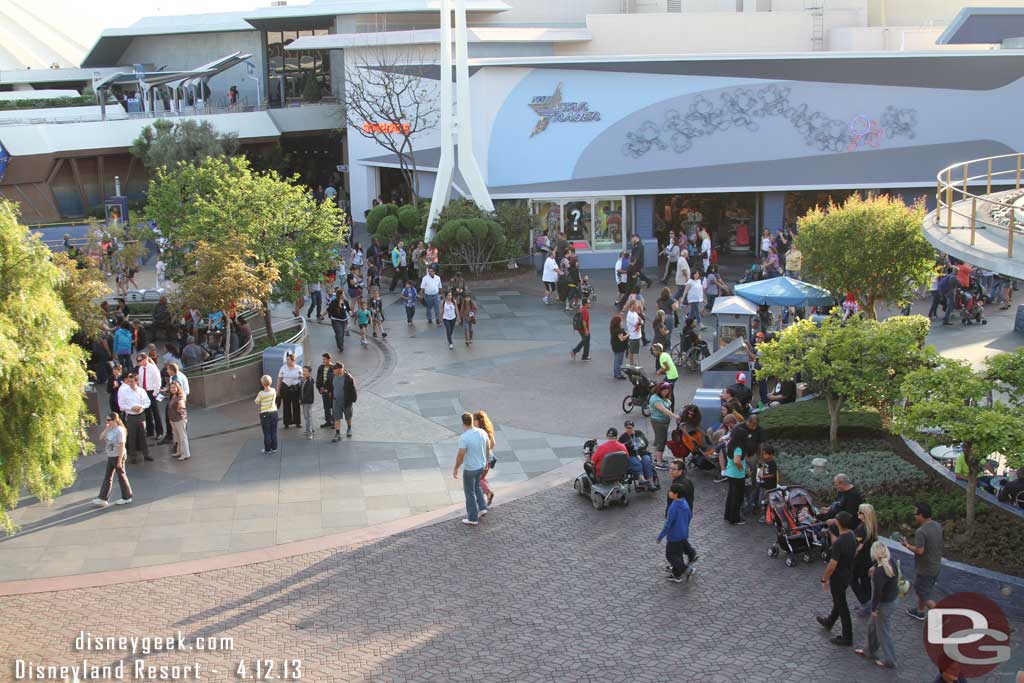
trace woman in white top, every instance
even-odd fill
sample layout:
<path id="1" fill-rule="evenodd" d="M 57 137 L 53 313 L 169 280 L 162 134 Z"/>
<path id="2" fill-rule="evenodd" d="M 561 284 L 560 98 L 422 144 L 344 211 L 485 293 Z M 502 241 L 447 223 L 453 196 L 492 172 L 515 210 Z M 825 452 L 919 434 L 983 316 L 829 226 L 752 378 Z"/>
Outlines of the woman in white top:
<path id="1" fill-rule="evenodd" d="M 361 270 L 365 263 L 365 256 L 360 243 L 356 242 L 352 248 L 350 262 L 350 268 L 352 272 L 357 273 L 361 275 Z"/>
<path id="2" fill-rule="evenodd" d="M 559 276 L 561 272 L 553 252 L 549 252 L 544 262 L 542 280 L 545 287 L 545 296 L 542 298 L 545 304 L 550 304 L 551 295 L 555 293 Z"/>
<path id="3" fill-rule="evenodd" d="M 107 416 L 105 428 L 101 434 L 100 439 L 106 451 L 107 459 L 107 465 L 105 474 L 98 497 L 92 501 L 95 506 L 102 507 L 107 507 L 113 478 L 116 471 L 122 496 L 115 504 L 122 505 L 132 503 L 132 490 L 125 471 L 126 445 L 127 431 L 118 413 L 112 412 Z"/>
<path id="4" fill-rule="evenodd" d="M 628 364 L 633 366 L 637 365 L 637 358 L 643 334 L 643 319 L 641 313 L 641 306 L 639 301 L 635 299 L 630 299 L 626 306 L 625 329 L 628 339 Z"/>
<path id="5" fill-rule="evenodd" d="M 711 240 L 710 235 L 706 229 L 702 228 L 700 232 L 701 243 L 700 248 L 704 270 L 706 273 L 710 265 L 711 253 Z"/>
<path id="6" fill-rule="evenodd" d="M 264 440 L 264 446 L 263 453 L 275 453 L 278 447 L 277 436 L 278 413 L 276 404 L 277 394 L 276 390 L 271 387 L 272 379 L 269 375 L 262 375 L 261 380 L 262 389 L 254 400 L 258 407 L 260 422 Z"/>
<path id="7" fill-rule="evenodd" d="M 277 391 L 281 398 L 283 405 L 283 421 L 285 430 L 293 424 L 297 427 L 301 427 L 301 394 L 302 368 L 297 364 L 293 353 L 286 353 L 286 363 L 280 367 L 278 376 Z"/>
<path id="8" fill-rule="evenodd" d="M 701 308 L 704 301 L 704 290 L 700 271 L 694 271 L 684 293 L 684 301 L 689 307 L 689 316 L 697 322 L 701 329 L 704 329 L 701 316 Z"/>
<path id="9" fill-rule="evenodd" d="M 453 349 L 453 333 L 458 315 L 458 310 L 453 298 L 453 294 L 450 289 L 445 295 L 445 298 L 443 303 L 442 318 L 448 342 L 449 349 Z"/>

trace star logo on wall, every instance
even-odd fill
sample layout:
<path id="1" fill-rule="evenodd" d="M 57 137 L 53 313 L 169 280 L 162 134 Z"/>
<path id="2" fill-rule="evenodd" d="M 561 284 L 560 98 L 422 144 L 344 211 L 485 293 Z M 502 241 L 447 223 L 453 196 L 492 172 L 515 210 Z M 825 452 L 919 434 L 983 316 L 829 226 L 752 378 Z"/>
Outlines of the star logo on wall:
<path id="1" fill-rule="evenodd" d="M 556 115 L 560 110 L 562 102 L 562 83 L 559 83 L 551 96 L 536 96 L 528 106 L 540 117 L 530 137 L 536 136 L 547 128 L 551 121 L 552 117 Z"/>

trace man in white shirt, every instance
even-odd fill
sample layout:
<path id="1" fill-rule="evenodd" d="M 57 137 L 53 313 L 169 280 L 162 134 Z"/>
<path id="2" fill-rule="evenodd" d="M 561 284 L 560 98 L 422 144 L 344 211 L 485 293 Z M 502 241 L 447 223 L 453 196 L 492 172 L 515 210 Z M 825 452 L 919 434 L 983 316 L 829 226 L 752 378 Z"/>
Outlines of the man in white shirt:
<path id="1" fill-rule="evenodd" d="M 682 257 L 678 259 L 676 271 L 675 282 L 677 289 L 673 298 L 677 300 L 682 300 L 685 289 L 690 280 L 691 274 L 690 268 L 686 258 Z"/>
<path id="2" fill-rule="evenodd" d="M 683 297 L 685 302 L 689 307 L 689 317 L 694 319 L 702 330 L 706 327 L 702 324 L 701 311 L 702 305 L 704 301 L 704 287 L 701 277 L 700 271 L 695 271 L 685 289 Z"/>
<path id="3" fill-rule="evenodd" d="M 146 354 L 139 353 L 136 358 L 137 364 L 135 371 L 137 375 L 140 388 L 145 392 L 149 399 L 150 403 L 145 412 L 146 433 L 148 437 L 162 438 L 164 431 L 159 411 L 154 404 L 156 395 L 160 391 L 162 382 L 161 375 L 154 362 L 152 362 Z"/>
<path id="4" fill-rule="evenodd" d="M 134 372 L 130 372 L 127 376 L 118 391 L 117 398 L 118 406 L 124 415 L 127 432 L 126 450 L 130 463 L 137 464 L 139 449 L 147 462 L 154 459 L 149 455 L 145 429 L 145 412 L 152 406 L 149 396 L 138 384 L 138 375 Z"/>
<path id="5" fill-rule="evenodd" d="M 427 321 L 429 325 L 434 320 L 439 327 L 441 324 L 440 303 L 441 281 L 440 277 L 435 274 L 433 268 L 427 267 L 427 273 L 421 280 L 420 287 L 423 292 L 426 308 Z"/>
<path id="6" fill-rule="evenodd" d="M 545 304 L 550 304 L 551 295 L 555 293 L 557 286 L 558 279 L 561 273 L 558 266 L 554 252 L 548 252 L 547 257 L 544 262 L 542 278 L 545 288 L 545 296 L 542 298 Z"/>
<path id="7" fill-rule="evenodd" d="M 328 185 L 324 191 L 324 200 L 335 206 L 337 202 L 337 191 L 333 185 Z"/>
<path id="8" fill-rule="evenodd" d="M 628 336 L 628 347 L 629 361 L 630 365 L 636 365 L 637 357 L 640 347 L 643 335 L 642 324 L 642 320 L 635 306 L 636 302 L 632 301 L 630 303 L 631 307 L 626 316 L 625 325 L 625 330 Z"/>

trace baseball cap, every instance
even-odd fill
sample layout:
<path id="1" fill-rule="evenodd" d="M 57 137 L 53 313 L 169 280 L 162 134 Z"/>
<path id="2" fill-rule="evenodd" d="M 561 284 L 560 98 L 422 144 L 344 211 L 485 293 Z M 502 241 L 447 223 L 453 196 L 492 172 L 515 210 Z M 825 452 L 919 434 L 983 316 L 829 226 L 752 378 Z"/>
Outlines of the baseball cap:
<path id="1" fill-rule="evenodd" d="M 624 427 L 633 427 L 635 426 L 634 421 L 630 420 L 626 420 L 624 423 Z"/>
<path id="2" fill-rule="evenodd" d="M 612 427 L 607 430 L 606 434 L 606 438 L 614 438 L 618 436 L 618 432 L 616 428 Z"/>
<path id="3" fill-rule="evenodd" d="M 738 372 L 736 375 L 736 379 L 737 383 L 745 384 L 747 380 L 747 375 L 743 372 Z"/>

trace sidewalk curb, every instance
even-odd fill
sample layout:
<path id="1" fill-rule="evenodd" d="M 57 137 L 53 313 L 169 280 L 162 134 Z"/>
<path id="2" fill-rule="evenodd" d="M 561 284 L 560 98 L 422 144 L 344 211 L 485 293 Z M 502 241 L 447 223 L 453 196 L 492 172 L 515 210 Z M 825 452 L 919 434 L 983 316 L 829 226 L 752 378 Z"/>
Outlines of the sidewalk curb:
<path id="1" fill-rule="evenodd" d="M 364 545 L 404 532 L 462 518 L 464 506 L 460 504 L 453 504 L 436 510 L 352 531 L 329 535 L 247 551 L 182 562 L 68 576 L 0 582 L 0 596 L 8 596 L 63 591 L 161 579 L 258 564 L 333 549 Z M 581 470 L 581 464 L 576 462 L 567 464 L 529 480 L 502 490 L 500 501 L 494 507 L 560 486 L 573 479 Z"/>

